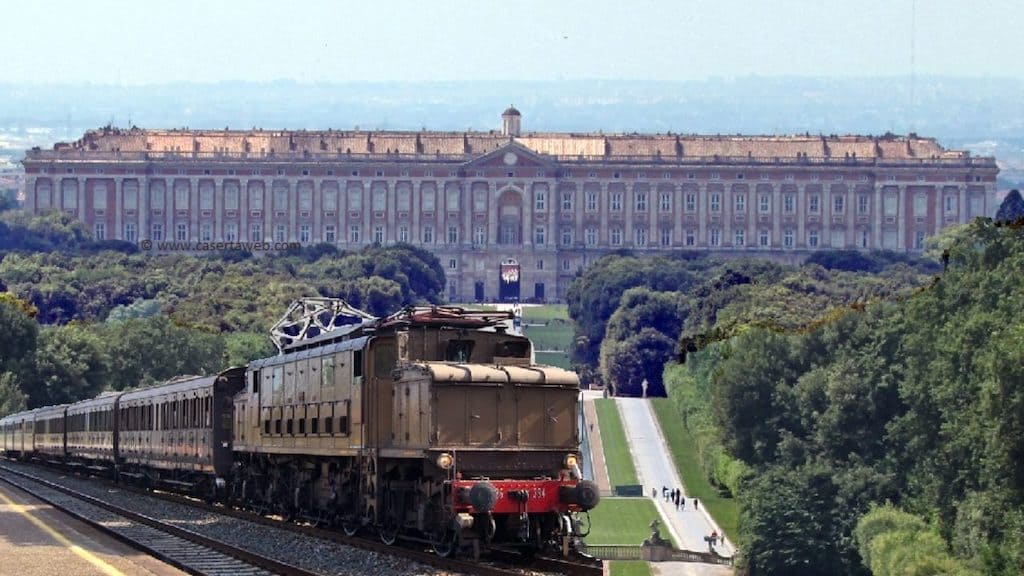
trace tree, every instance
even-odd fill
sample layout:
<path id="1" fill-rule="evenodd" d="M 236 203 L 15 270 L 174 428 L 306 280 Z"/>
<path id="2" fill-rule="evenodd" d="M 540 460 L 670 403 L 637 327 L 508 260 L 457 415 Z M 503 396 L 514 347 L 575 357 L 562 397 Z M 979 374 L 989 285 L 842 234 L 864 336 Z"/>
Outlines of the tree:
<path id="1" fill-rule="evenodd" d="M 100 338 L 84 326 L 73 324 L 66 326 L 44 330 L 41 334 L 31 373 L 23 387 L 28 396 L 28 406 L 32 408 L 72 402 L 94 396 L 102 390 L 109 380 L 109 359 L 105 353 Z"/>
<path id="2" fill-rule="evenodd" d="M 276 353 L 276 348 L 267 334 L 247 333 L 240 332 L 225 335 L 227 361 L 226 366 L 246 366 L 250 361 L 270 356 Z"/>
<path id="3" fill-rule="evenodd" d="M 1003 223 L 1008 223 L 1021 222 L 1024 218 L 1024 201 L 1019 190 L 1013 189 L 1006 196 L 1000 206 L 996 214 L 995 221 Z"/>
<path id="4" fill-rule="evenodd" d="M 665 396 L 663 377 L 664 365 L 674 357 L 676 341 L 651 328 L 643 328 L 637 333 L 621 341 L 605 341 L 602 345 L 600 367 L 603 381 L 614 388 L 616 395 L 631 396 L 641 396 L 643 392 L 642 384 L 645 379 L 648 383 L 648 396 Z"/>
<path id="5" fill-rule="evenodd" d="M 17 371 L 34 352 L 37 344 L 38 327 L 34 318 L 36 311 L 31 305 L 9 293 L 3 291 L 0 295 L 0 372 L 9 371 Z"/>
<path id="6" fill-rule="evenodd" d="M 105 324 L 102 330 L 110 360 L 110 387 L 119 390 L 160 382 L 181 375 L 198 375 L 215 373 L 224 367 L 225 353 L 225 344 L 223 336 L 176 325 L 166 316 L 158 315 L 147 318 L 140 318 Z"/>
<path id="7" fill-rule="evenodd" d="M 27 409 L 27 397 L 22 391 L 18 383 L 15 374 L 11 372 L 0 372 L 0 417 Z"/>

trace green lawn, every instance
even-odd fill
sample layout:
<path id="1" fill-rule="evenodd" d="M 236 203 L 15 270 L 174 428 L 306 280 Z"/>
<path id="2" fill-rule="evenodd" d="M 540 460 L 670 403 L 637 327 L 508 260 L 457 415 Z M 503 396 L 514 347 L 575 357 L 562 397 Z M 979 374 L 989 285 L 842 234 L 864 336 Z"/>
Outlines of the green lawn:
<path id="1" fill-rule="evenodd" d="M 638 484 L 636 472 L 625 436 L 623 425 L 618 411 L 613 399 L 595 399 L 595 405 L 598 417 L 605 460 L 609 475 L 611 486 L 630 484 Z"/>
<path id="2" fill-rule="evenodd" d="M 651 574 L 649 563 L 642 561 L 612 561 L 610 564 L 610 576 L 650 576 Z"/>
<path id="3" fill-rule="evenodd" d="M 542 325 L 534 325 L 525 320 L 523 328 L 525 334 L 534 344 L 535 350 L 551 350 L 568 351 L 571 346 L 574 332 L 572 324 L 568 321 L 562 320 L 552 320 Z"/>
<path id="4" fill-rule="evenodd" d="M 673 459 L 676 467 L 689 495 L 697 498 L 721 527 L 730 540 L 736 542 L 738 538 L 738 508 L 735 499 L 720 496 L 718 490 L 713 487 L 702 472 L 695 447 L 695 443 L 683 423 L 671 400 L 666 398 L 650 399 L 663 432 L 670 447 Z"/>
<path id="5" fill-rule="evenodd" d="M 568 370 L 572 369 L 568 354 L 564 352 L 536 352 L 536 361 L 538 364 L 554 366 Z"/>
<path id="6" fill-rule="evenodd" d="M 550 304 L 548 305 L 535 306 L 525 305 L 521 308 L 525 322 L 532 323 L 546 323 L 552 320 L 560 319 L 563 320 L 569 320 L 566 304 Z"/>
<path id="7" fill-rule="evenodd" d="M 591 522 L 591 531 L 584 540 L 589 545 L 639 545 L 651 535 L 650 523 L 657 518 L 662 523 L 661 536 L 672 540 L 674 546 L 679 547 L 667 529 L 653 501 L 647 498 L 620 498 L 606 497 L 590 512 Z"/>

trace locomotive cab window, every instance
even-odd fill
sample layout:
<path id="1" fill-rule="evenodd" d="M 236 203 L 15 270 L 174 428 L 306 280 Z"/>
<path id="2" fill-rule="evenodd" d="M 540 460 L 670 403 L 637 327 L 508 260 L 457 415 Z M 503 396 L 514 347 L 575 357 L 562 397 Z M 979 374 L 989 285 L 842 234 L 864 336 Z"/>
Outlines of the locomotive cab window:
<path id="1" fill-rule="evenodd" d="M 352 367 L 352 373 L 353 379 L 358 378 L 362 378 L 363 374 L 363 350 L 353 350 Z"/>
<path id="2" fill-rule="evenodd" d="M 506 341 L 498 344 L 496 356 L 502 357 L 523 358 L 529 358 L 529 343 L 525 341 Z"/>
<path id="3" fill-rule="evenodd" d="M 445 360 L 449 362 L 466 363 L 470 361 L 475 343 L 473 340 L 451 340 L 447 342 Z"/>

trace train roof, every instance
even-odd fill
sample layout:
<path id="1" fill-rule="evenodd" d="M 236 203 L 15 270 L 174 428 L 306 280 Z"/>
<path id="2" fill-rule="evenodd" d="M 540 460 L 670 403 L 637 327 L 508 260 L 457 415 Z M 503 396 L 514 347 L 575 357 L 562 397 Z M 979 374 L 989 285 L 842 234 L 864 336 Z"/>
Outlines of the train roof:
<path id="1" fill-rule="evenodd" d="M 232 367 L 213 375 L 197 376 L 180 376 L 163 383 L 128 391 L 121 396 L 121 403 L 169 394 L 178 393 L 211 387 L 216 383 L 217 379 L 228 373 L 242 371 L 245 367 Z"/>
<path id="2" fill-rule="evenodd" d="M 577 387 L 579 383 L 578 376 L 573 372 L 552 366 L 534 365 L 527 366 L 468 364 L 441 362 L 417 362 L 411 364 L 429 373 L 435 382 L 444 382 L 462 384 L 491 384 L 502 385 L 510 382 L 520 385 L 570 387 Z"/>
<path id="3" fill-rule="evenodd" d="M 164 383 L 154 385 L 136 389 L 125 392 L 121 398 L 121 403 L 125 402 L 173 393 L 183 392 L 212 386 L 219 374 L 215 375 L 201 376 L 185 376 L 177 377 Z"/>
<path id="4" fill-rule="evenodd" d="M 277 365 L 296 360 L 300 360 L 311 357 L 318 357 L 323 355 L 341 351 L 363 349 L 370 336 L 362 336 L 311 348 L 303 348 L 274 356 L 252 361 L 248 365 L 250 369 L 257 369 Z"/>
<path id="5" fill-rule="evenodd" d="M 97 397 L 76 402 L 67 406 L 69 415 L 73 414 L 77 414 L 99 408 L 104 408 L 108 406 L 113 407 L 118 398 L 124 392 L 109 392 Z"/>
<path id="6" fill-rule="evenodd" d="M 62 414 L 71 405 L 67 404 L 60 404 L 62 405 L 47 406 L 36 409 L 35 418 L 44 418 L 49 417 L 55 414 Z"/>

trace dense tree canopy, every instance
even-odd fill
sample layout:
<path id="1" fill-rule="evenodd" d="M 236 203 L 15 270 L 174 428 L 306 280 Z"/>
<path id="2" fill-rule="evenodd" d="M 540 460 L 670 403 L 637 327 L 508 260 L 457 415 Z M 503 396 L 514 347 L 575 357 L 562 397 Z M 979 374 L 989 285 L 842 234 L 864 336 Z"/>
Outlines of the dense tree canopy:
<path id="1" fill-rule="evenodd" d="M 185 254 L 144 254 L 123 243 L 93 243 L 78 221 L 57 212 L 32 217 L 15 211 L 0 214 L 0 385 L 0 414 L 22 408 L 79 400 L 105 389 L 122 389 L 161 381 L 182 374 L 207 374 L 277 352 L 266 332 L 294 299 L 309 296 L 335 296 L 380 317 L 411 304 L 440 303 L 446 281 L 439 260 L 429 252 L 404 244 L 386 247 L 372 246 L 358 252 L 340 252 L 335 246 L 319 245 L 259 256 L 237 251 L 198 256 Z"/>
<path id="2" fill-rule="evenodd" d="M 808 266 L 769 285 L 731 280 L 691 309 L 683 332 L 707 330 L 718 336 L 699 339 L 703 347 L 686 355 L 686 364 L 666 370 L 666 385 L 698 443 L 705 472 L 739 497 L 745 569 L 752 574 L 988 574 L 1010 576 L 1024 570 L 1024 323 L 1019 310 L 1024 298 L 1024 230 L 978 220 L 946 238 L 947 270 L 921 287 L 904 281 L 908 289 L 877 300 L 899 278 L 910 278 L 906 269 L 856 287 L 841 272 L 823 276 L 821 267 Z M 887 502 L 896 507 L 869 513 L 873 506 Z"/>

